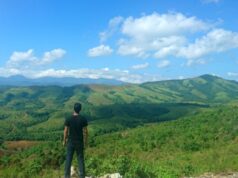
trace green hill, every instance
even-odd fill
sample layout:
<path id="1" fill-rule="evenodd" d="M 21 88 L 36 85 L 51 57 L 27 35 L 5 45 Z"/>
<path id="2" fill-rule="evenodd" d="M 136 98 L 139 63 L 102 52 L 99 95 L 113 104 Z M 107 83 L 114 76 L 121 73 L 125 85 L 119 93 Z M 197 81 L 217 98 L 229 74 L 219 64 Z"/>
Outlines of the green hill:
<path id="1" fill-rule="evenodd" d="M 214 76 L 208 75 L 205 75 L 195 78 L 180 80 L 175 80 L 156 82 L 142 84 L 141 86 L 147 89 L 154 91 L 161 91 L 164 95 L 168 95 L 172 96 L 177 100 L 185 102 L 189 102 L 193 101 L 205 103 L 226 103 L 235 100 L 237 100 L 238 96 L 237 97 L 238 91 L 238 83 L 235 81 L 224 80 L 224 79 Z"/>
<path id="2" fill-rule="evenodd" d="M 80 101 L 83 105 L 83 114 L 87 116 L 90 122 L 90 131 L 95 135 L 111 132 L 141 125 L 145 123 L 157 122 L 176 119 L 184 115 L 191 114 L 197 111 L 201 108 L 227 103 L 237 102 L 238 98 L 238 83 L 209 75 L 205 75 L 195 78 L 180 80 L 175 80 L 145 83 L 138 85 L 131 84 L 120 86 L 96 85 L 81 85 L 70 87 L 48 86 L 14 87 L 0 87 L 0 133 L 3 138 L 12 140 L 25 139 L 37 139 L 46 140 L 59 139 L 63 126 L 64 118 L 72 112 L 72 107 L 74 103 Z"/>
<path id="3" fill-rule="evenodd" d="M 119 172 L 126 177 L 151 177 L 172 178 L 185 176 L 198 175 L 208 172 L 218 173 L 223 172 L 238 171 L 237 151 L 238 143 L 238 105 L 238 83 L 209 75 L 204 75 L 196 78 L 145 83 L 138 85 L 109 86 L 103 85 L 81 85 L 70 87 L 48 86 L 42 87 L 38 86 L 24 87 L 0 87 L 0 138 L 0 170 L 0 177 L 58 177 L 63 174 L 63 167 L 65 151 L 61 143 L 64 118 L 71 113 L 73 104 L 79 101 L 83 103 L 83 115 L 89 118 L 90 146 L 86 152 L 86 164 L 88 175 L 101 175 L 112 172 Z M 41 140 L 38 145 L 27 148 L 18 148 L 8 151 L 6 142 L 2 144 L 4 140 Z"/>

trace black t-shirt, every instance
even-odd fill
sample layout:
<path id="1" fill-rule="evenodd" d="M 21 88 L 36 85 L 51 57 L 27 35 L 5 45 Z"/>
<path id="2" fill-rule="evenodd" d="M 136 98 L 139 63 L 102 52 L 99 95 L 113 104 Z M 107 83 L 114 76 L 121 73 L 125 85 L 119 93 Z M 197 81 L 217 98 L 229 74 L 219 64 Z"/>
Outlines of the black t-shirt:
<path id="1" fill-rule="evenodd" d="M 74 115 L 70 117 L 65 119 L 65 126 L 69 127 L 69 138 L 68 136 L 69 141 L 74 142 L 79 142 L 77 143 L 83 144 L 83 127 L 86 127 L 88 124 L 87 119 L 84 117 L 80 115 L 76 115 L 75 117 Z"/>

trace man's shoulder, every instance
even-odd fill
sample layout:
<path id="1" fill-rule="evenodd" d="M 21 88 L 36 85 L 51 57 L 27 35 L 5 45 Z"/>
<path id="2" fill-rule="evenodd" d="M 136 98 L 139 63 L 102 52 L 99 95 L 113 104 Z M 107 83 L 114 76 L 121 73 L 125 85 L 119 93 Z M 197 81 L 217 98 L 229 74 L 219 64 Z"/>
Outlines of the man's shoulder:
<path id="1" fill-rule="evenodd" d="M 87 116 L 86 118 L 84 115 L 80 115 L 80 119 L 81 119 L 84 127 L 86 127 L 88 124 Z"/>
<path id="2" fill-rule="evenodd" d="M 72 113 L 68 112 L 66 114 L 65 112 L 63 116 L 65 116 L 63 117 L 67 119 L 72 117 Z"/>
<path id="3" fill-rule="evenodd" d="M 69 115 L 65 117 L 65 120 L 69 120 L 68 121 L 72 119 L 73 116 L 71 115 Z"/>
<path id="4" fill-rule="evenodd" d="M 72 119 L 72 115 L 69 115 L 65 116 L 65 125 L 69 125 L 69 123 L 70 123 Z"/>
<path id="5" fill-rule="evenodd" d="M 80 119 L 82 119 L 87 120 L 87 118 L 84 114 L 80 114 L 78 115 Z"/>

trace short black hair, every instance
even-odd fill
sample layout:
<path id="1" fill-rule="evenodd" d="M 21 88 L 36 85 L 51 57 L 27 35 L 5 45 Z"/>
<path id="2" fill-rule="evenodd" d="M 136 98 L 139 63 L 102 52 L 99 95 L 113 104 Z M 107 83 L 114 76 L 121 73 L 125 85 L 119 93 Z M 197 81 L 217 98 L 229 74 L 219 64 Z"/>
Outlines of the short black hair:
<path id="1" fill-rule="evenodd" d="M 81 106 L 82 108 L 81 103 L 75 103 L 74 106 L 74 110 L 77 114 L 78 113 L 81 111 Z"/>

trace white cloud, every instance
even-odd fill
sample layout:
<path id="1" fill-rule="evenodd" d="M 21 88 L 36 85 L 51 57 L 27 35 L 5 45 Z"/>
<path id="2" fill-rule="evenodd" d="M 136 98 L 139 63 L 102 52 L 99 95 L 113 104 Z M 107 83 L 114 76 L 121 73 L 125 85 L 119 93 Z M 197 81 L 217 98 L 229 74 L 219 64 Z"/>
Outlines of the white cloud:
<path id="1" fill-rule="evenodd" d="M 65 55 L 66 51 L 62 49 L 58 48 L 59 49 L 55 49 L 51 51 L 47 52 L 44 53 L 42 60 L 40 60 L 40 64 L 45 64 L 52 63 L 53 61 L 61 58 Z"/>
<path id="2" fill-rule="evenodd" d="M 187 41 L 185 37 L 181 36 L 170 36 L 172 37 L 163 38 L 161 39 L 159 44 L 161 45 L 156 49 L 158 50 L 154 53 L 154 57 L 157 58 L 163 58 L 167 56 L 176 54 L 176 53 L 181 46 L 185 45 Z"/>
<path id="3" fill-rule="evenodd" d="M 228 72 L 227 75 L 231 77 L 238 77 L 238 73 L 232 72 Z"/>
<path id="4" fill-rule="evenodd" d="M 21 63 L 27 62 L 27 63 L 35 61 L 36 59 L 33 53 L 33 49 L 29 49 L 28 51 L 22 52 L 15 51 L 10 57 L 10 58 L 7 62 L 7 66 L 17 66 Z"/>
<path id="5" fill-rule="evenodd" d="M 181 46 L 185 46 L 188 42 L 187 36 L 196 32 L 206 31 L 207 30 L 214 26 L 201 20 L 200 20 L 193 16 L 192 17 L 188 17 L 180 13 L 170 13 L 162 14 L 155 13 L 143 16 L 139 18 L 128 17 L 124 21 L 121 28 L 121 35 L 124 37 L 120 39 L 118 44 L 119 46 L 117 51 L 119 55 L 132 55 L 144 58 L 148 57 L 152 55 L 156 58 L 162 58 L 168 55 L 175 55 L 178 50 Z"/>
<path id="6" fill-rule="evenodd" d="M 90 57 L 94 57 L 103 56 L 110 55 L 113 51 L 114 50 L 109 47 L 111 46 L 101 45 L 96 47 L 95 47 L 88 50 L 88 56 Z"/>
<path id="7" fill-rule="evenodd" d="M 24 52 L 16 52 L 18 51 L 14 52 L 13 53 L 10 58 L 10 61 L 15 61 L 28 60 L 33 57 L 33 49 L 29 49 L 28 51 Z"/>
<path id="8" fill-rule="evenodd" d="M 138 74 L 134 74 L 127 70 L 122 70 L 118 69 L 112 70 L 108 68 L 96 69 L 73 69 L 69 70 L 61 69 L 55 70 L 57 69 L 36 70 L 23 70 L 12 68 L 11 69 L 7 68 L 0 68 L 0 76 L 3 76 L 7 77 L 13 75 L 23 75 L 30 78 L 49 77 L 68 77 L 83 78 L 100 79 L 98 78 L 112 79 L 119 80 L 124 82 L 133 83 L 140 83 L 150 81 L 156 81 L 165 79 L 158 75 L 150 75 L 146 74 L 142 75 Z"/>
<path id="9" fill-rule="evenodd" d="M 164 60 L 160 62 L 159 62 L 157 66 L 159 68 L 164 68 L 169 66 L 170 65 L 170 61 L 168 60 Z"/>
<path id="10" fill-rule="evenodd" d="M 229 49 L 238 48 L 238 33 L 229 31 L 222 29 L 214 29 L 207 34 L 201 38 L 195 40 L 195 42 L 188 45 L 179 49 L 177 55 L 178 56 L 184 57 L 188 59 L 199 58 L 205 55 L 215 52 L 223 52 L 229 50 Z"/>
<path id="11" fill-rule="evenodd" d="M 118 52 L 120 55 L 135 55 L 139 57 L 143 55 L 144 53 L 144 49 L 133 45 L 120 45 Z"/>
<path id="12" fill-rule="evenodd" d="M 147 68 L 149 65 L 149 63 L 145 63 L 143 64 L 134 65 L 133 64 L 132 69 L 136 69 L 135 70 Z"/>
<path id="13" fill-rule="evenodd" d="M 210 26 L 210 25 L 200 20 L 193 16 L 194 17 L 187 17 L 181 13 L 171 13 L 163 14 L 153 13 L 153 14 L 136 18 L 130 17 L 125 20 L 122 27 L 122 33 L 132 38 L 140 40 L 153 39 L 160 37 L 172 36 L 185 33 L 190 32 L 190 33 L 203 30 L 207 30 Z"/>
<path id="14" fill-rule="evenodd" d="M 59 49 L 54 49 L 50 51 L 44 53 L 43 57 L 41 58 L 35 56 L 34 53 L 33 49 L 30 49 L 24 52 L 15 51 L 10 57 L 6 64 L 7 67 L 10 68 L 14 68 L 12 67 L 19 68 L 28 68 L 32 67 L 37 66 L 48 64 L 53 62 L 57 59 L 61 58 L 65 55 L 66 51 L 62 49 L 58 48 Z"/>
<path id="15" fill-rule="evenodd" d="M 109 21 L 109 22 L 107 30 L 104 31 L 99 34 L 100 38 L 100 42 L 102 43 L 104 42 L 114 34 L 118 29 L 120 25 L 123 21 L 123 18 L 120 16 L 116 17 L 115 17 Z"/>
<path id="16" fill-rule="evenodd" d="M 7 77 L 14 75 L 20 75 L 24 73 L 24 71 L 16 68 L 0 68 L 0 76 Z"/>
<path id="17" fill-rule="evenodd" d="M 124 56 L 132 55 L 138 58 L 145 58 L 152 57 L 160 59 L 170 56 L 177 58 L 187 59 L 187 66 L 194 64 L 203 64 L 207 63 L 206 55 L 225 52 L 231 49 L 238 48 L 238 33 L 220 28 L 216 28 L 216 26 L 221 25 L 220 21 L 212 23 L 209 23 L 194 16 L 188 16 L 181 13 L 168 13 L 160 14 L 155 12 L 151 14 L 138 17 L 126 17 L 128 18 L 116 17 L 109 22 L 109 30 L 111 25 L 114 29 L 115 25 L 117 30 L 120 29 L 117 42 L 117 54 Z M 97 56 L 98 51 L 103 51 L 103 45 L 99 48 L 95 48 L 94 52 L 92 56 Z M 102 35 L 101 41 L 107 39 L 107 34 L 113 35 L 108 29 L 108 33 L 101 33 Z M 210 2 L 218 2 L 218 0 L 206 0 Z M 110 50 L 106 50 L 110 54 Z"/>

